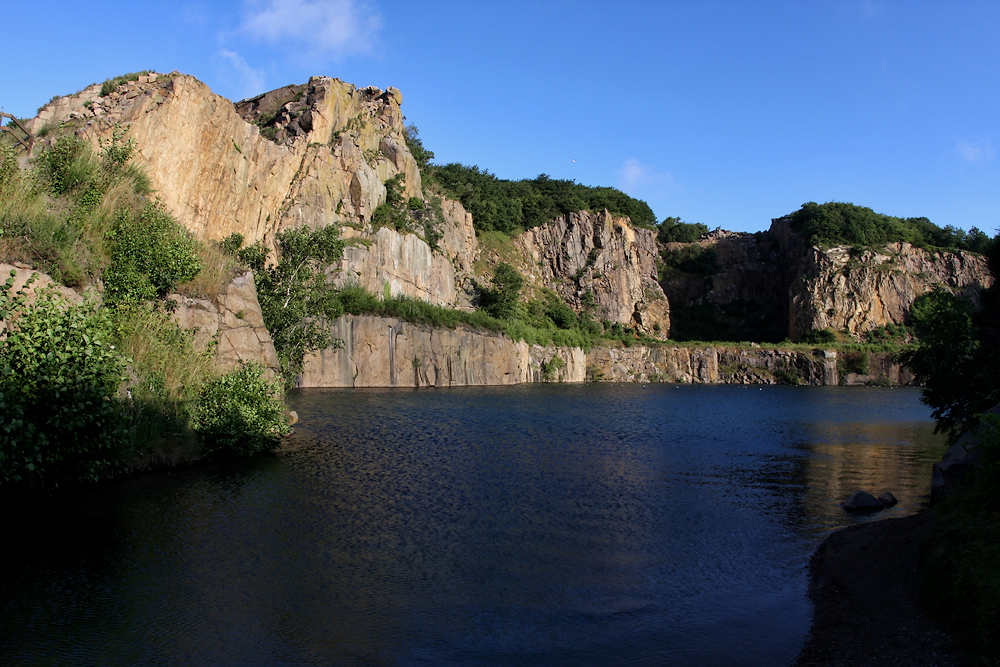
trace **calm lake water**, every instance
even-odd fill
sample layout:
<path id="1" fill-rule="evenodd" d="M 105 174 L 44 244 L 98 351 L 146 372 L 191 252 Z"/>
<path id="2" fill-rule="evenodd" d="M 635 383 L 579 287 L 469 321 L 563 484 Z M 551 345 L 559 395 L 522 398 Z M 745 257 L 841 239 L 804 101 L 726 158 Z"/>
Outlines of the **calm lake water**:
<path id="1" fill-rule="evenodd" d="M 828 531 L 858 521 L 835 505 L 857 488 L 893 492 L 901 502 L 875 519 L 912 513 L 925 503 L 932 463 L 944 450 L 915 389 L 590 384 L 427 390 L 306 390 L 290 396 L 302 422 L 281 454 L 245 463 L 148 476 L 7 510 L 0 573 L 0 665 L 789 665 L 803 645 L 813 613 L 807 597 L 807 558 Z"/>

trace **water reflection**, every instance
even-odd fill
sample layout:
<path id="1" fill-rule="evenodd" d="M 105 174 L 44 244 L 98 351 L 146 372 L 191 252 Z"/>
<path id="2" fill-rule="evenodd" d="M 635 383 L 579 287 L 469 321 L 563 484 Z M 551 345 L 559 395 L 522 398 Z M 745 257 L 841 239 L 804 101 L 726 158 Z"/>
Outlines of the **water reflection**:
<path id="1" fill-rule="evenodd" d="M 0 660 L 6 664 L 392 664 L 500 665 L 519 664 L 781 665 L 793 661 L 809 627 L 805 571 L 808 554 L 826 530 L 855 521 L 834 505 L 855 489 L 892 490 L 901 500 L 895 515 L 916 509 L 929 484 L 929 463 L 941 450 L 915 392 L 832 388 L 659 387 L 594 385 L 435 390 L 311 390 L 292 397 L 303 422 L 280 456 L 238 465 L 153 476 L 18 509 L 12 543 L 24 545 L 0 561 L 0 585 L 5 592 L 0 623 Z M 38 526 L 46 528 L 41 541 L 26 541 Z"/>

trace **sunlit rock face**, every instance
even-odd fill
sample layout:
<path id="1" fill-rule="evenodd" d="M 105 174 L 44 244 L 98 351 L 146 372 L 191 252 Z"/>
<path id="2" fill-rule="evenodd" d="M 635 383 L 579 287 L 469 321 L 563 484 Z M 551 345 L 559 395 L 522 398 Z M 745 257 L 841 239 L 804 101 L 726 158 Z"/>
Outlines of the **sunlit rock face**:
<path id="1" fill-rule="evenodd" d="M 579 311 L 591 303 L 597 318 L 636 326 L 650 336 L 665 338 L 670 329 L 670 305 L 657 280 L 657 249 L 654 231 L 634 227 L 628 219 L 610 215 L 607 211 L 595 212 L 583 211 L 562 216 L 545 225 L 526 231 L 513 240 L 525 260 L 519 268 L 526 274 L 529 284 L 550 288 Z"/>
<path id="2" fill-rule="evenodd" d="M 434 329 L 413 325 L 394 318 L 344 315 L 332 324 L 332 334 L 344 343 L 341 347 L 328 349 L 306 356 L 302 373 L 295 383 L 301 387 L 367 387 L 507 385 L 540 381 L 583 382 L 586 372 L 586 355 L 578 348 L 563 348 L 532 346 L 499 334 L 465 329 Z M 553 357 L 559 357 L 559 362 L 553 364 Z"/>
<path id="3" fill-rule="evenodd" d="M 811 331 L 829 328 L 859 335 L 888 324 L 899 324 L 904 322 L 915 299 L 939 286 L 955 293 L 977 296 L 979 288 L 991 286 L 993 280 L 984 257 L 964 252 L 926 251 L 906 243 L 895 243 L 876 250 L 856 250 L 844 247 L 825 249 L 809 248 L 806 253 L 803 271 L 790 285 L 789 314 L 789 337 L 796 341 Z"/>
<path id="4" fill-rule="evenodd" d="M 249 361 L 257 361 L 263 364 L 271 378 L 280 372 L 279 363 L 273 342 L 264 323 L 252 274 L 248 272 L 231 281 L 212 299 L 189 298 L 174 293 L 167 298 L 175 302 L 173 316 L 182 329 L 194 331 L 194 348 L 201 353 L 215 344 L 213 362 L 216 372 L 228 372 Z"/>
<path id="5" fill-rule="evenodd" d="M 157 195 L 184 226 L 200 239 L 217 240 L 237 231 L 250 243 L 261 241 L 272 245 L 274 234 L 284 228 L 302 226 L 351 225 L 363 228 L 374 209 L 385 200 L 384 180 L 403 173 L 405 197 L 421 194 L 420 173 L 405 144 L 399 91 L 373 88 L 360 89 L 336 79 L 314 76 L 308 83 L 284 88 L 233 104 L 193 77 L 177 73 L 151 74 L 123 84 L 105 98 L 99 96 L 100 86 L 92 86 L 75 95 L 57 99 L 41 110 L 29 127 L 36 132 L 42 125 L 68 122 L 96 146 L 111 139 L 116 125 L 124 128 L 139 148 L 135 160 L 147 171 Z"/>

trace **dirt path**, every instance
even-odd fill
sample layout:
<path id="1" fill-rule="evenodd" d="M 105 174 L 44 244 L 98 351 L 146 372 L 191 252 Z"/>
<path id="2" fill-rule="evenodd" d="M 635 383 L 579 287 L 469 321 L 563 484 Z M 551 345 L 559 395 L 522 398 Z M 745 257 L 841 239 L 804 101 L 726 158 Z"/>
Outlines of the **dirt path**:
<path id="1" fill-rule="evenodd" d="M 933 512 L 929 510 L 909 517 L 879 521 L 847 528 L 831 534 L 819 547 L 810 563 L 810 597 L 815 605 L 815 614 L 810 637 L 797 662 L 797 667 L 828 666 L 846 666 L 857 667 L 892 665 L 953 667 L 967 664 L 946 635 L 922 613 L 917 599 L 920 537 L 933 521 Z"/>

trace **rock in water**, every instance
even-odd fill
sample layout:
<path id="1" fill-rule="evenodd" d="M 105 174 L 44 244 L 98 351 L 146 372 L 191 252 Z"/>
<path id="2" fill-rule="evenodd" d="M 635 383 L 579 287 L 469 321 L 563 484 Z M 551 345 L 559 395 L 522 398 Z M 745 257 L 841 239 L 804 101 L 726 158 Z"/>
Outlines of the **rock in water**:
<path id="1" fill-rule="evenodd" d="M 864 513 L 877 511 L 883 509 L 884 505 L 881 501 L 865 491 L 857 490 L 842 504 L 843 510 L 854 513 Z"/>
<path id="2" fill-rule="evenodd" d="M 891 507 L 897 504 L 898 502 L 894 495 L 889 492 L 885 492 L 878 497 L 878 501 L 882 503 L 884 507 Z"/>

